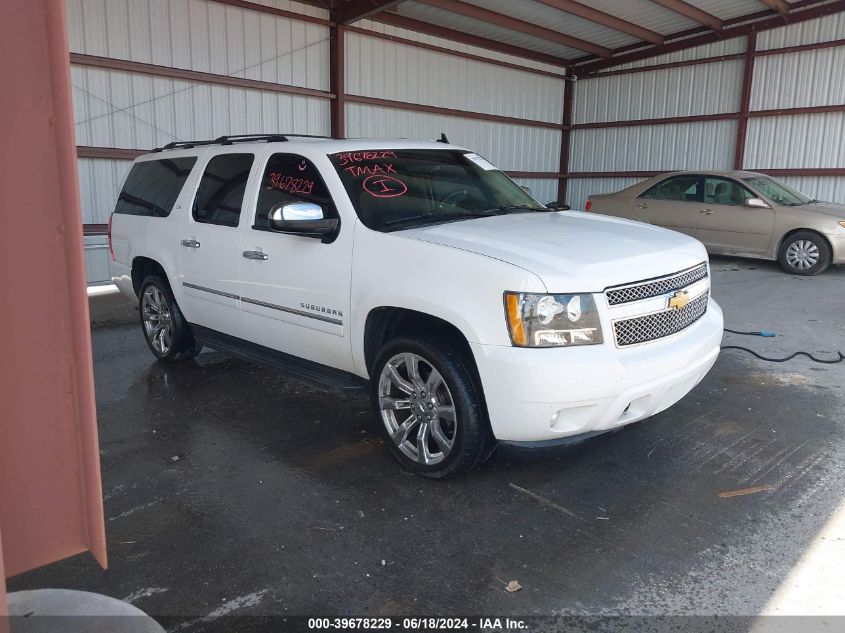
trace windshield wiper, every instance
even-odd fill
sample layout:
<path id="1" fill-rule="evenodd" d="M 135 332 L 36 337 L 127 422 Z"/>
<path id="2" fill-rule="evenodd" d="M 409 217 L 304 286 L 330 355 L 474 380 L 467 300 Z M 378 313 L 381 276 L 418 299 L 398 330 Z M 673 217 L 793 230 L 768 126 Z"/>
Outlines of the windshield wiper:
<path id="1" fill-rule="evenodd" d="M 496 211 L 500 213 L 506 213 L 510 211 L 523 211 L 521 210 L 537 212 L 542 211 L 549 211 L 551 210 L 545 207 L 541 208 L 534 207 L 529 205 L 502 205 L 497 207 Z"/>
<path id="2" fill-rule="evenodd" d="M 392 220 L 383 223 L 382 226 L 391 226 L 408 223 L 419 222 L 423 223 L 438 222 L 445 222 L 484 217 L 489 217 L 496 214 L 489 212 L 483 212 L 449 213 L 429 213 Z"/>

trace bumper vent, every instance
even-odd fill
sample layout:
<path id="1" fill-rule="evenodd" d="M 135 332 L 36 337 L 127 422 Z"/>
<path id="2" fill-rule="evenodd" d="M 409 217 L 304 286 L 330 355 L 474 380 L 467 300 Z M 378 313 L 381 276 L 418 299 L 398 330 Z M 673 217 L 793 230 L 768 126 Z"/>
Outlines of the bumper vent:
<path id="1" fill-rule="evenodd" d="M 620 347 L 651 341 L 672 335 L 688 327 L 703 316 L 706 312 L 709 299 L 709 291 L 690 301 L 683 309 L 669 310 L 633 318 L 616 321 L 613 325 L 616 344 Z"/>
<path id="2" fill-rule="evenodd" d="M 664 277 L 645 282 L 639 282 L 635 284 L 607 289 L 605 293 L 609 306 L 618 305 L 655 297 L 676 290 L 686 287 L 708 276 L 706 262 L 692 268 Z"/>

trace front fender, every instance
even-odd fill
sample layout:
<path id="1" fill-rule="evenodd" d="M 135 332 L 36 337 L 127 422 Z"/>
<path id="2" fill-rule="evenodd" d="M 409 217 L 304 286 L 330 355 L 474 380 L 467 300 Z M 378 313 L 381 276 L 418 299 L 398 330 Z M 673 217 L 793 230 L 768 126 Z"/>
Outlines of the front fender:
<path id="1" fill-rule="evenodd" d="M 455 326 L 470 343 L 511 346 L 505 318 L 503 295 L 504 291 L 546 292 L 545 286 L 537 275 L 509 263 L 456 248 L 404 237 L 401 232 L 381 233 L 368 229 L 359 223 L 357 227 L 351 279 L 351 317 L 350 322 L 353 357 L 357 373 L 367 376 L 364 348 L 364 332 L 367 319 L 372 310 L 383 307 L 395 307 L 413 310 L 439 318 Z"/>

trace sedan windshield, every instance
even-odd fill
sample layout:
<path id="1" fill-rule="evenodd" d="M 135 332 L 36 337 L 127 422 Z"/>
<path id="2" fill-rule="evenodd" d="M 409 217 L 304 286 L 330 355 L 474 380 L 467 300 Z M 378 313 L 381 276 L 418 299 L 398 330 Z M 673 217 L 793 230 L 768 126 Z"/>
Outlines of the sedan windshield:
<path id="1" fill-rule="evenodd" d="M 329 155 L 362 222 L 371 229 L 382 231 L 400 230 L 422 225 L 464 220 L 503 214 L 548 211 L 506 175 L 477 154 L 451 150 L 363 150 L 352 152 L 342 152 Z"/>
<path id="2" fill-rule="evenodd" d="M 761 194 L 776 204 L 788 206 L 798 206 L 812 202 L 813 199 L 769 177 L 763 176 L 756 176 L 742 179 L 754 188 Z"/>

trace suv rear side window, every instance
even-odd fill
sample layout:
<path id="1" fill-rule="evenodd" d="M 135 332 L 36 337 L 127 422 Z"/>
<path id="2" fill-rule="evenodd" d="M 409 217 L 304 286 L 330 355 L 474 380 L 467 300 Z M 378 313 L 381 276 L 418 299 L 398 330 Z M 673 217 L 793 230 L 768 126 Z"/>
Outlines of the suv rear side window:
<path id="1" fill-rule="evenodd" d="M 169 159 L 138 162 L 132 167 L 117 201 L 114 212 L 118 214 L 159 217 L 168 217 L 196 161 L 196 157 L 182 157 Z"/>
<path id="2" fill-rule="evenodd" d="M 238 226 L 244 194 L 254 159 L 254 154 L 228 153 L 213 157 L 208 163 L 202 177 L 194 202 L 193 217 L 198 222 L 234 227 Z"/>
<path id="3" fill-rule="evenodd" d="M 694 202 L 699 200 L 699 176 L 695 175 L 685 175 L 672 177 L 662 181 L 639 196 L 640 198 L 660 200 L 681 201 Z"/>
<path id="4" fill-rule="evenodd" d="M 337 218 L 338 214 L 333 200 L 316 166 L 309 160 L 299 155 L 278 153 L 271 155 L 265 168 L 259 193 L 253 229 L 269 230 L 268 216 L 271 210 L 278 205 L 294 202 L 309 202 L 320 205 L 326 218 Z"/>

